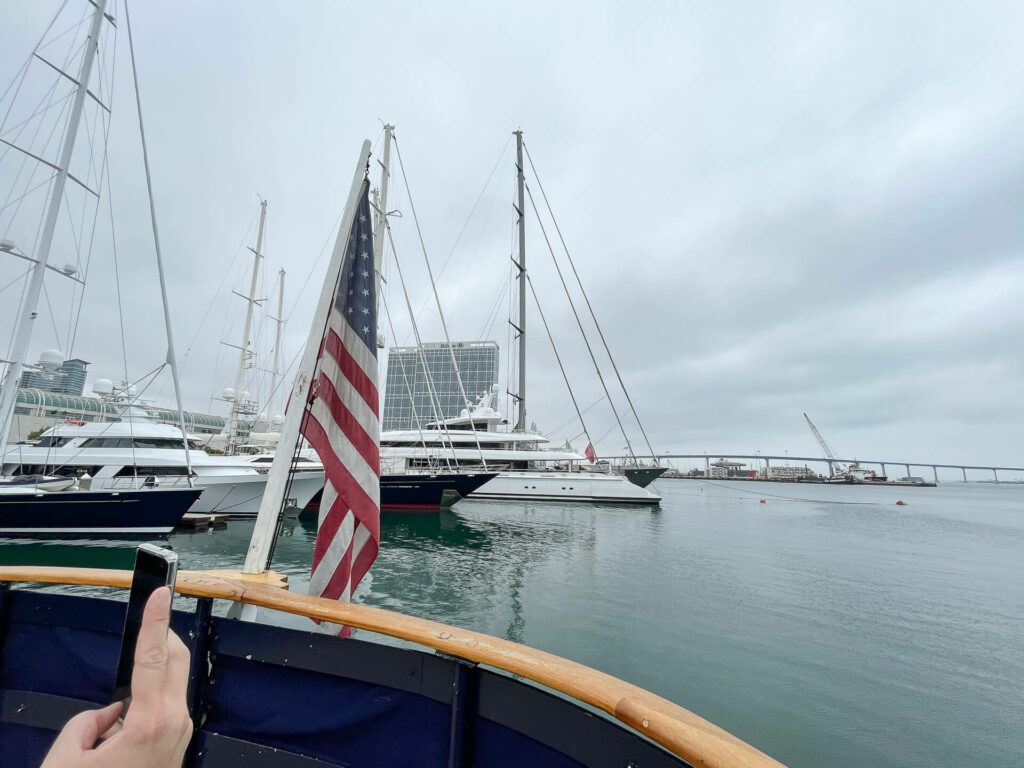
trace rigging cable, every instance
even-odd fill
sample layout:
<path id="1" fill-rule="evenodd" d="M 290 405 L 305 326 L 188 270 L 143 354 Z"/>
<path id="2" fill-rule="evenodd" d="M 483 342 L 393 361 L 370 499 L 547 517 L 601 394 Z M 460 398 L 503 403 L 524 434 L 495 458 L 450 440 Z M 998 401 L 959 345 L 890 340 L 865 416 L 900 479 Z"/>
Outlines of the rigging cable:
<path id="1" fill-rule="evenodd" d="M 535 302 L 539 315 L 541 319 L 559 367 L 566 385 L 575 410 L 584 434 L 588 440 L 589 448 L 593 445 L 581 412 L 566 373 L 552 335 L 543 312 L 531 279 L 528 273 L 526 278 Z"/>
<path id="2" fill-rule="evenodd" d="M 186 468 L 188 473 L 190 488 L 192 484 L 192 471 L 189 453 L 188 436 L 185 425 L 181 390 L 175 356 L 171 323 L 166 288 L 166 283 L 160 246 L 150 170 L 143 123 L 143 118 L 134 51 L 132 32 L 127 0 L 125 0 L 125 17 L 128 34 L 129 49 L 136 100 L 140 134 L 145 171 L 158 274 L 163 304 L 163 310 L 167 339 L 167 349 L 166 362 L 170 365 L 173 379 L 179 420 L 185 452 Z"/>
<path id="3" fill-rule="evenodd" d="M 537 181 L 539 189 L 562 245 L 574 275 L 582 293 L 590 314 L 617 378 L 644 439 L 655 462 L 658 462 L 657 456 L 652 446 L 615 362 L 587 294 L 583 286 L 574 262 L 568 249 L 541 182 L 534 165 L 528 149 L 524 143 L 524 149 L 533 174 Z"/>
<path id="4" fill-rule="evenodd" d="M 451 439 L 446 422 L 441 412 L 439 399 L 436 394 L 423 351 L 423 346 L 402 271 L 395 247 L 390 228 L 385 220 L 386 229 L 394 258 L 394 262 L 412 324 L 412 328 L 416 341 L 416 347 L 424 373 L 424 377 L 432 410 L 434 414 L 435 421 L 438 425 L 439 432 L 442 436 L 441 443 L 444 447 L 444 437 L 447 436 L 452 455 L 457 460 L 454 445 Z"/>
<path id="5" fill-rule="evenodd" d="M 404 385 L 409 398 L 412 416 L 415 422 L 420 441 L 423 447 L 428 467 L 433 466 L 432 457 L 430 454 L 423 431 L 421 421 L 418 413 L 412 388 L 410 385 L 406 372 L 404 359 L 400 356 L 397 361 L 399 365 Z M 384 307 L 389 329 L 394 337 L 394 329 L 389 309 L 386 300 L 382 294 L 381 299 L 381 303 Z M 447 454 L 443 454 L 445 459 L 446 464 L 451 470 L 451 463 L 448 458 Z"/>
<path id="6" fill-rule="evenodd" d="M 482 451 L 473 415 L 473 405 L 468 399 L 454 352 L 433 274 L 407 179 L 397 137 L 393 139 L 403 181 L 428 273 L 434 298 L 436 303 L 449 353 L 462 399 L 465 403 L 469 419 L 470 430 L 473 434 L 482 465 L 486 470 L 487 464 Z"/>
<path id="7" fill-rule="evenodd" d="M 627 447 L 635 465 L 639 464 L 632 450 L 629 439 L 625 431 L 611 397 L 579 316 L 577 312 L 561 270 L 559 266 L 546 231 L 540 218 L 530 187 L 527 183 L 525 187 L 539 226 L 561 282 L 571 309 L 581 332 L 584 342 L 594 366 L 602 387 L 608 400 L 616 420 L 626 442 Z"/>

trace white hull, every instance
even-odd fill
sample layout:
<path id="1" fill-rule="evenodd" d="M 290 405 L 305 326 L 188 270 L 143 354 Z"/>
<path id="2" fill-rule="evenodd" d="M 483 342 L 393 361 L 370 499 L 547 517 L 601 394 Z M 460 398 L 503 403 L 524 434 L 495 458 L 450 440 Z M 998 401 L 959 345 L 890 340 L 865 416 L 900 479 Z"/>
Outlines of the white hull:
<path id="1" fill-rule="evenodd" d="M 221 476 L 197 478 L 196 484 L 206 488 L 189 511 L 195 513 L 226 514 L 235 517 L 256 517 L 266 485 L 266 475 L 253 476 Z M 324 472 L 311 471 L 295 475 L 291 482 L 287 506 L 294 506 L 301 510 L 324 485 Z"/>
<path id="2" fill-rule="evenodd" d="M 470 499 L 517 500 L 573 502 L 591 502 L 633 504 L 659 504 L 661 497 L 646 489 L 638 487 L 622 476 L 591 472 L 508 471 L 500 474 L 466 498 Z"/>

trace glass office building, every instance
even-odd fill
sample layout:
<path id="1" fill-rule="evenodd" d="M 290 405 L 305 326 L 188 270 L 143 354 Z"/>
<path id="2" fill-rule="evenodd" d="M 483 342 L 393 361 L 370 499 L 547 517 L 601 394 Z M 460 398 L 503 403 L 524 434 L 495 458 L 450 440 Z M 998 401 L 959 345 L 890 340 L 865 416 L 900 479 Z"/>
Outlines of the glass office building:
<path id="1" fill-rule="evenodd" d="M 88 362 L 80 359 L 71 359 L 62 362 L 58 365 L 42 360 L 37 364 L 37 368 L 33 370 L 26 370 L 22 373 L 19 386 L 26 389 L 34 389 L 51 393 L 76 396 L 81 396 L 84 391 Z"/>
<path id="2" fill-rule="evenodd" d="M 461 394 L 447 343 L 429 343 L 422 346 L 422 358 L 419 347 L 393 347 L 389 349 L 384 395 L 383 430 L 410 429 L 425 425 L 435 419 L 428 382 L 432 385 L 440 411 L 441 418 L 457 417 L 466 404 Z M 451 346 L 459 369 L 467 397 L 474 402 L 498 383 L 499 367 L 499 345 L 491 341 L 470 342 L 453 342 Z"/>

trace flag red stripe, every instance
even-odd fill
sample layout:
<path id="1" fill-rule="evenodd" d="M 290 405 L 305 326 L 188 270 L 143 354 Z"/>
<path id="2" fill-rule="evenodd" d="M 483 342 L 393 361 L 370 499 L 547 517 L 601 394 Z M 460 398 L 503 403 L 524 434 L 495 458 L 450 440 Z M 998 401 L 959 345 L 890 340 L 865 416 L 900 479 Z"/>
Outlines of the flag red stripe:
<path id="1" fill-rule="evenodd" d="M 347 407 L 335 388 L 333 382 L 323 374 L 321 374 L 317 395 L 328 407 L 335 424 L 339 427 L 376 475 L 380 475 L 379 462 L 379 449 L 376 439 L 367 433 L 363 426 L 352 412 Z"/>
<path id="2" fill-rule="evenodd" d="M 376 503 L 362 488 L 334 452 L 322 425 L 315 418 L 306 418 L 303 434 L 317 452 L 325 468 L 325 472 L 338 494 L 338 499 L 356 514 L 356 519 L 364 524 L 371 533 L 371 538 L 379 542 L 380 534 L 379 511 Z M 324 539 L 326 543 L 334 538 L 341 521 L 332 521 L 333 529 L 325 530 L 329 519 L 325 519 L 324 524 L 318 532 L 317 541 Z"/>
<path id="3" fill-rule="evenodd" d="M 379 419 L 379 397 L 376 385 L 367 375 L 345 347 L 341 339 L 333 329 L 329 329 L 326 337 L 325 350 L 335 359 L 339 368 L 373 412 Z"/>

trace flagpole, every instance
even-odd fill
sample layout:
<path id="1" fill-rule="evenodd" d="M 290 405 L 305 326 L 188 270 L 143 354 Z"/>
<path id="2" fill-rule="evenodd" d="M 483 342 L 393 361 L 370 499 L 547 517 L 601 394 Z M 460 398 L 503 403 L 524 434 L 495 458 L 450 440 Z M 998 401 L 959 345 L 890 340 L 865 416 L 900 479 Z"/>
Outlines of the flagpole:
<path id="1" fill-rule="evenodd" d="M 243 570 L 243 574 L 259 574 L 267 569 L 278 527 L 281 509 L 295 451 L 299 440 L 301 423 L 304 414 L 331 305 L 335 298 L 340 273 L 357 209 L 357 198 L 366 173 L 371 147 L 370 141 L 366 139 L 363 144 L 342 218 L 331 260 L 308 337 L 292 388 L 288 408 L 251 539 Z"/>

